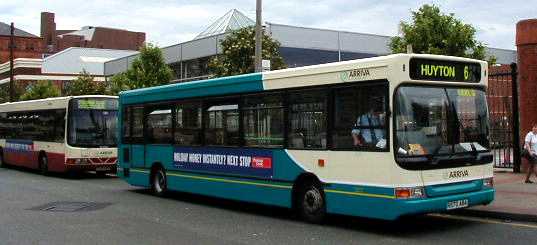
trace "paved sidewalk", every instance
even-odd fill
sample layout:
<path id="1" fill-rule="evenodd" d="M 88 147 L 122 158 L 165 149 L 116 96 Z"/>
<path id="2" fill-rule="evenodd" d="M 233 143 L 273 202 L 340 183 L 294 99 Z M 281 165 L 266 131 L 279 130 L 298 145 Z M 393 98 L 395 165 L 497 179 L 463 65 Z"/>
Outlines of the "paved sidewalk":
<path id="1" fill-rule="evenodd" d="M 484 206 L 478 206 L 463 210 L 460 210 L 456 213 L 466 215 L 512 220 L 533 222 L 537 222 L 537 177 L 532 175 L 531 180 L 535 182 L 534 184 L 528 184 L 524 183 L 525 177 L 525 173 L 514 173 L 509 170 L 495 169 L 494 176 L 494 184 L 496 191 L 495 199 L 490 205 Z"/>

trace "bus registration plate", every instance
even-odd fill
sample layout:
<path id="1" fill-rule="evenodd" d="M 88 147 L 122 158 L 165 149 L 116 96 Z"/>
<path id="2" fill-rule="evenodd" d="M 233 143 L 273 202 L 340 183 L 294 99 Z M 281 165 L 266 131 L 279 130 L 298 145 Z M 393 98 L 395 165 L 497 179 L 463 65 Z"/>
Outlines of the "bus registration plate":
<path id="1" fill-rule="evenodd" d="M 468 199 L 463 199 L 461 200 L 457 200 L 448 202 L 447 205 L 447 210 L 457 209 L 462 208 L 468 207 Z"/>

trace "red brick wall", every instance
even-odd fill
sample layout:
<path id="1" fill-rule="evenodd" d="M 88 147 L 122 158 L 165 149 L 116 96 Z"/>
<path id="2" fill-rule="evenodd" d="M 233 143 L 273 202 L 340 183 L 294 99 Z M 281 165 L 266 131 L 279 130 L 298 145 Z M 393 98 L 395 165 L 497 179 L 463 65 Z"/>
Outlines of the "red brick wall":
<path id="1" fill-rule="evenodd" d="M 53 45 L 52 50 L 46 50 L 50 53 L 54 53 L 72 47 L 104 48 L 109 49 L 138 50 L 142 46 L 145 41 L 145 33 L 141 32 L 134 32 L 126 30 L 114 29 L 102 27 L 95 27 L 95 32 L 91 41 L 86 41 L 83 37 L 75 35 L 63 35 L 75 30 L 57 30 L 56 26 L 54 13 L 42 12 L 41 15 L 41 36 L 44 40 L 45 46 L 43 47 L 47 49 L 47 45 Z M 63 34 L 62 38 L 57 36 Z"/>
<path id="2" fill-rule="evenodd" d="M 15 37 L 14 40 L 15 44 L 14 55 L 14 59 L 19 58 L 41 58 L 43 51 L 43 39 L 34 37 Z M 9 61 L 10 51 L 9 53 L 9 48 L 10 36 L 0 36 L 0 64 L 4 63 Z"/>
<path id="3" fill-rule="evenodd" d="M 524 20 L 517 23 L 516 40 L 518 58 L 519 86 L 520 130 L 521 140 L 523 140 L 526 133 L 531 130 L 532 124 L 537 123 L 537 19 L 532 19 L 528 20 Z"/>
<path id="4" fill-rule="evenodd" d="M 56 32 L 56 25 L 54 21 L 54 13 L 45 12 L 41 12 L 41 27 L 40 34 L 44 41 L 45 47 L 46 49 L 46 46 L 55 44 L 56 40 L 56 35 L 58 35 Z"/>
<path id="5" fill-rule="evenodd" d="M 142 46 L 145 41 L 145 33 L 139 32 L 133 32 L 125 30 L 110 29 L 108 28 L 96 27 L 95 33 L 94 33 L 92 41 L 88 43 L 86 47 L 97 48 L 117 49 L 128 50 L 138 50 Z"/>

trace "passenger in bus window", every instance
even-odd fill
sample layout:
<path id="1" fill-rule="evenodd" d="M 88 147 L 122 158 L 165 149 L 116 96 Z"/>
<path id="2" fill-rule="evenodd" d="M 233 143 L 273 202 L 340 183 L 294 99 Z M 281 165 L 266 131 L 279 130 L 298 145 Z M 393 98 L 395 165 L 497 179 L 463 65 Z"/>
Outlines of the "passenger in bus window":
<path id="1" fill-rule="evenodd" d="M 385 149 L 386 147 L 385 131 L 384 126 L 385 117 L 384 108 L 384 97 L 378 97 L 376 98 L 371 98 L 369 101 L 370 105 L 368 107 L 369 111 L 357 117 L 354 127 L 351 132 L 354 142 L 354 146 L 361 147 L 375 147 L 381 149 Z"/>

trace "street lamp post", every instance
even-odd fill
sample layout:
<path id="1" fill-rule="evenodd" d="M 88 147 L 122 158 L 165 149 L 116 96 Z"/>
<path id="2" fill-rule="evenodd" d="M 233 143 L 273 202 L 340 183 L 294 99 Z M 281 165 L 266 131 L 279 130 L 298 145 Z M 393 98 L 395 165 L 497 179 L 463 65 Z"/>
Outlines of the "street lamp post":
<path id="1" fill-rule="evenodd" d="M 9 50 L 10 56 L 10 73 L 9 92 L 9 102 L 13 102 L 14 98 L 14 73 L 13 68 L 14 70 L 14 45 L 15 47 L 14 40 L 14 23 L 12 22 L 11 21 L 10 32 Z"/>
<path id="2" fill-rule="evenodd" d="M 255 72 L 261 72 L 262 70 L 262 17 L 262 0 L 256 0 L 256 16 L 255 37 L 255 58 L 254 60 Z"/>

